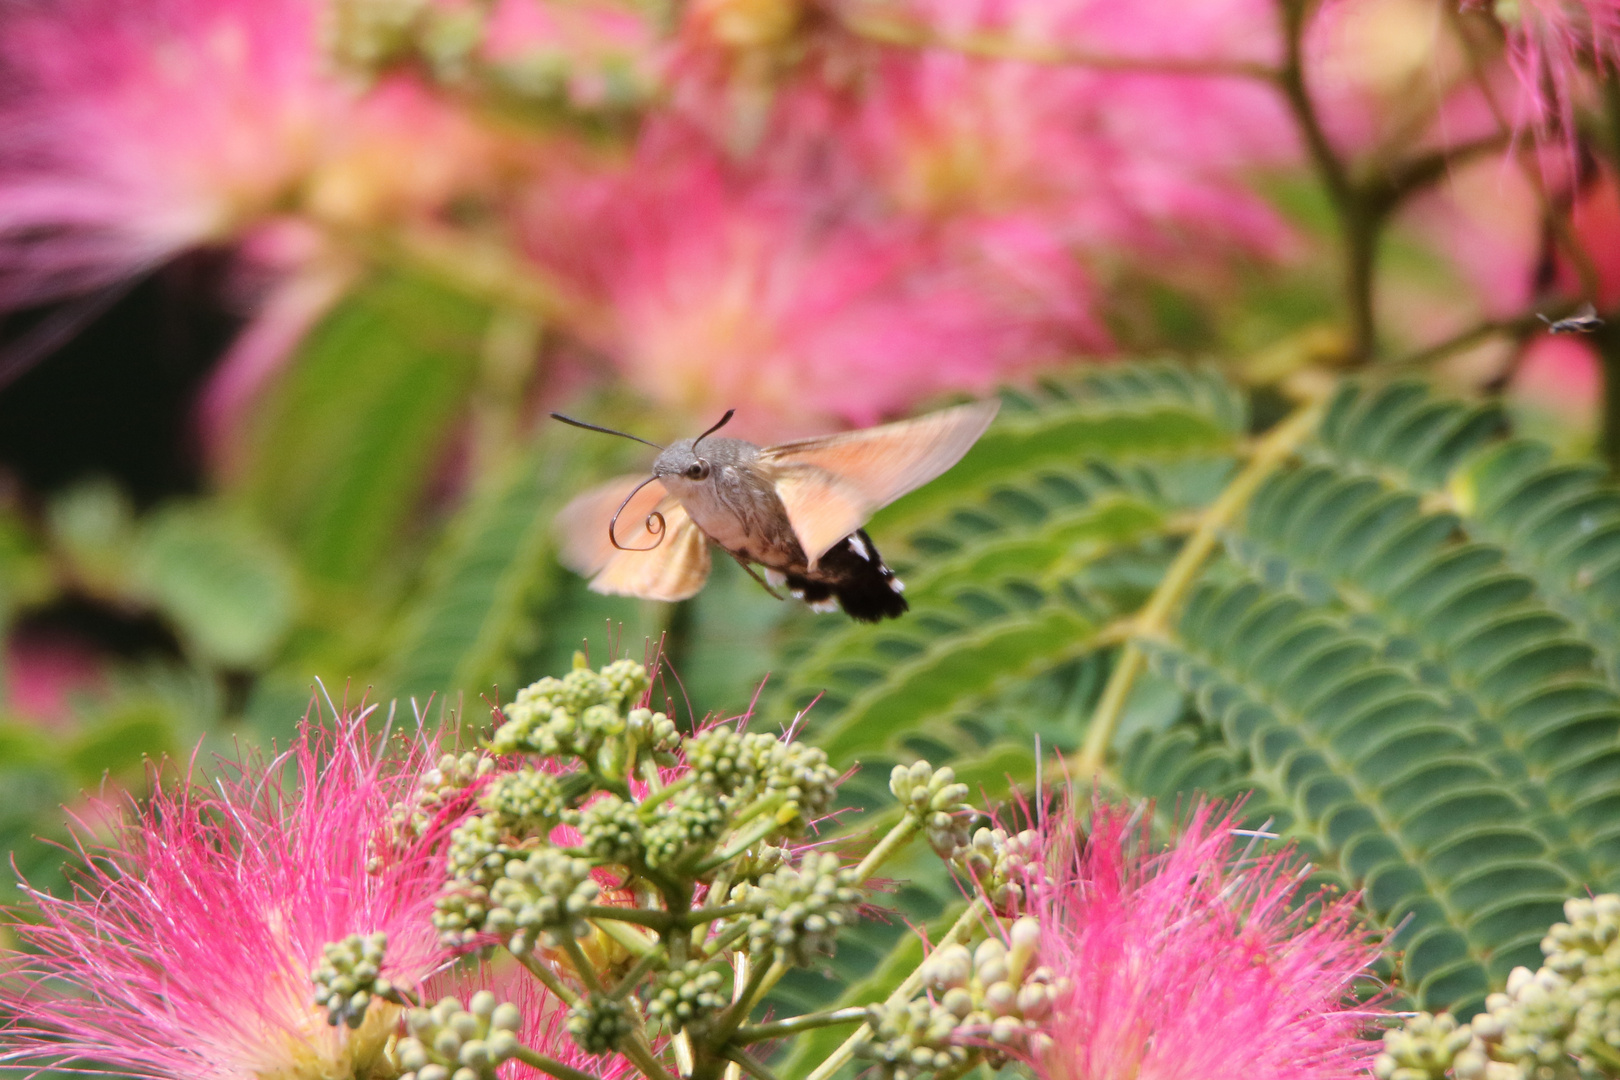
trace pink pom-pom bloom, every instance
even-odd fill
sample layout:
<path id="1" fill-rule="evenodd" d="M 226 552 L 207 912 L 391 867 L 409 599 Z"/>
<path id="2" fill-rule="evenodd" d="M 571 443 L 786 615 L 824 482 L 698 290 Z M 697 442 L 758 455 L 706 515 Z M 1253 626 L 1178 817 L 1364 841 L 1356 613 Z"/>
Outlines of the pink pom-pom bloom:
<path id="1" fill-rule="evenodd" d="M 1041 233 L 1001 226 L 952 235 L 934 234 L 902 219 L 864 213 L 845 188 L 767 174 L 738 174 L 699 140 L 674 135 L 664 149 L 648 145 L 629 167 L 544 193 L 531 220 L 531 252 L 600 301 L 601 320 L 581 330 L 639 390 L 692 421 L 712 422 L 725 408 L 737 408 L 736 430 L 747 437 L 780 437 L 875 421 L 946 390 L 984 391 L 1013 369 L 1057 361 L 1104 338 L 1083 301 L 1090 292 L 1075 260 Z"/>
<path id="2" fill-rule="evenodd" d="M 362 228 L 436 207 L 474 181 L 490 160 L 489 143 L 469 122 L 414 81 L 396 77 L 368 92 L 337 79 L 319 46 L 321 5 L 314 0 L 61 0 L 12 6 L 0 15 L 0 282 L 0 306 L 36 302 L 117 282 L 193 245 L 230 242 L 272 215 L 295 208 L 345 228 Z"/>
<path id="3" fill-rule="evenodd" d="M 1355 923 L 1352 899 L 1317 896 L 1296 907 L 1304 867 L 1287 851 L 1256 855 L 1256 835 L 1242 832 L 1234 812 L 1201 804 L 1168 848 L 1155 847 L 1149 817 L 1098 804 L 1086 833 L 1072 809 L 1046 821 L 1040 830 L 1046 878 L 1031 884 L 1027 912 L 1039 921 L 1038 961 L 1066 981 L 1041 1029 L 1048 1038 L 1032 1040 L 1027 1062 L 1046 1080 L 1339 1080 L 1362 1072 L 1378 1044 L 1362 1038 L 1376 1011 L 1350 1000 L 1379 950 Z"/>
<path id="4" fill-rule="evenodd" d="M 311 973 L 323 960 L 323 945 L 356 934 L 388 934 L 383 974 L 398 986 L 413 988 L 448 960 L 428 922 L 442 876 L 442 858 L 432 857 L 437 834 L 401 843 L 391 817 L 393 804 L 407 797 L 431 748 L 417 743 L 402 761 L 386 756 L 360 716 L 350 715 L 326 731 L 306 725 L 287 752 L 268 764 L 255 758 L 227 768 L 213 781 L 165 785 L 139 810 L 127 810 L 111 841 L 84 847 L 85 865 L 71 897 L 37 894 L 35 918 L 15 928 L 27 951 L 4 956 L 0 972 L 0 1010 L 16 1018 L 0 1032 L 0 1063 L 100 1069 L 169 1080 L 295 1080 L 368 1075 L 394 1026 L 398 1008 L 375 1001 L 358 1031 L 329 1025 L 325 1010 L 314 1006 Z"/>

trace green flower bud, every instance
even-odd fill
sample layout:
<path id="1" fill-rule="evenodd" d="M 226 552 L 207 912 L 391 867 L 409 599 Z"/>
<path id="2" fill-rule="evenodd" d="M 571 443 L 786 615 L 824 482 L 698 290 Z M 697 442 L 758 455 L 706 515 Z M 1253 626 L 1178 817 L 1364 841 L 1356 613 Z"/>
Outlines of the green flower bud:
<path id="1" fill-rule="evenodd" d="M 957 850 L 951 858 L 969 879 L 978 883 L 988 900 L 998 912 L 1013 913 L 1022 909 L 1028 887 L 1044 879 L 1044 868 L 1039 860 L 1039 834 L 1030 829 L 1012 836 L 1002 829 L 981 828 L 975 831 L 970 842 Z"/>
<path id="2" fill-rule="evenodd" d="M 490 890 L 491 907 L 484 921 L 486 931 L 507 936 L 509 950 L 518 955 L 528 954 L 540 939 L 551 945 L 561 942 L 563 933 L 581 938 L 590 932 L 582 913 L 596 901 L 600 888 L 590 876 L 590 864 L 581 859 L 571 858 L 551 848 L 530 852 L 526 858 L 512 860 Z"/>
<path id="3" fill-rule="evenodd" d="M 499 1004 L 488 990 L 477 992 L 465 1010 L 457 998 L 445 997 L 430 1009 L 414 1008 L 406 1015 L 407 1036 L 397 1041 L 392 1050 L 393 1061 L 402 1072 L 400 1080 L 454 1080 L 464 1072 L 476 1080 L 491 1080 L 497 1067 L 516 1055 L 521 1046 L 516 1034 L 522 1016 L 513 1004 Z"/>
<path id="4" fill-rule="evenodd" d="M 749 935 L 750 949 L 758 954 L 774 948 L 801 967 L 813 963 L 817 956 L 832 953 L 839 930 L 853 922 L 862 896 L 854 886 L 852 872 L 841 867 L 837 856 L 829 852 L 808 851 L 797 868 L 784 867 L 762 877 L 759 883 L 757 897 L 763 901 L 763 911 L 750 922 Z"/>
<path id="5" fill-rule="evenodd" d="M 637 708 L 629 711 L 626 718 L 626 731 L 638 744 L 650 747 L 656 756 L 667 758 L 669 763 L 673 761 L 673 753 L 681 744 L 681 738 L 676 724 L 662 712 L 655 712 L 646 708 Z"/>
<path id="6" fill-rule="evenodd" d="M 973 957 L 964 945 L 954 944 L 934 951 L 922 965 L 921 974 L 924 986 L 937 992 L 942 992 L 948 989 L 966 986 L 973 971 Z"/>
<path id="7" fill-rule="evenodd" d="M 644 856 L 644 844 L 641 822 L 636 805 L 613 795 L 606 795 L 587 806 L 580 814 L 577 825 L 581 835 L 581 844 L 593 857 L 606 863 L 632 865 L 640 864 Z"/>
<path id="8" fill-rule="evenodd" d="M 504 709 L 505 721 L 494 732 L 490 744 L 495 753 L 533 753 L 547 756 L 576 755 L 591 760 L 606 739 L 618 736 L 627 730 L 626 706 L 642 697 L 651 682 L 643 664 L 621 659 L 595 673 L 580 665 L 562 679 L 544 678 L 518 692 L 516 699 Z"/>
<path id="9" fill-rule="evenodd" d="M 648 1014 L 662 1022 L 673 1033 L 678 1033 L 687 1027 L 700 1025 L 714 1013 L 730 1003 L 724 991 L 727 976 L 718 967 L 705 965 L 692 959 L 680 967 L 664 972 L 654 985 L 648 1000 Z"/>
<path id="10" fill-rule="evenodd" d="M 909 1080 L 947 1069 L 959 1068 L 968 1062 L 971 1050 L 958 1042 L 963 1020 L 946 1008 L 922 998 L 910 1002 L 875 1005 L 868 1008 L 868 1023 L 872 1032 L 855 1047 L 855 1057 L 876 1063 L 882 1075 L 893 1080 Z"/>
<path id="11" fill-rule="evenodd" d="M 602 994 L 592 993 L 581 998 L 569 1011 L 567 1028 L 581 1049 L 593 1054 L 607 1053 L 618 1049 L 624 1040 L 635 1030 L 636 1022 L 625 1003 Z"/>
<path id="12" fill-rule="evenodd" d="M 699 786 L 678 791 L 667 806 L 660 807 L 658 816 L 645 832 L 646 860 L 648 867 L 659 868 L 675 866 L 693 854 L 706 853 L 726 831 L 728 816 L 715 795 Z"/>
<path id="13" fill-rule="evenodd" d="M 480 798 L 479 804 L 502 832 L 517 837 L 544 837 L 564 819 L 566 806 L 557 776 L 527 767 L 494 779 Z"/>
<path id="14" fill-rule="evenodd" d="M 367 936 L 352 934 L 340 941 L 323 945 L 323 959 L 310 976 L 316 987 L 314 1004 L 327 1010 L 328 1023 L 334 1026 L 343 1024 L 351 1028 L 359 1028 L 373 997 L 402 1004 L 403 999 L 390 981 L 380 975 L 387 943 L 387 934 L 380 932 Z"/>

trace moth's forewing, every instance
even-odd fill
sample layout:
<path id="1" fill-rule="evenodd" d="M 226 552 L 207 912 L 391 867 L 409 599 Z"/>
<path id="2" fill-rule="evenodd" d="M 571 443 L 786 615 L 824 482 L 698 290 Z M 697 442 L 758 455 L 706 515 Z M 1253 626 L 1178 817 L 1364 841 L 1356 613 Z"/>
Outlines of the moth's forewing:
<path id="1" fill-rule="evenodd" d="M 999 400 L 992 399 L 874 428 L 796 441 L 767 448 L 760 453 L 760 466 L 770 471 L 793 528 L 813 567 L 827 550 L 862 526 L 877 510 L 953 467 L 984 432 L 999 410 Z"/>
<path id="2" fill-rule="evenodd" d="M 590 587 L 597 592 L 666 601 L 686 599 L 701 589 L 711 569 L 707 539 L 659 481 L 650 482 L 633 496 L 620 512 L 614 534 L 624 549 L 613 546 L 608 531 L 611 519 L 631 490 L 648 479 L 643 475 L 616 478 L 575 498 L 557 515 L 555 526 L 559 542 L 559 557 L 565 566 L 591 578 Z"/>

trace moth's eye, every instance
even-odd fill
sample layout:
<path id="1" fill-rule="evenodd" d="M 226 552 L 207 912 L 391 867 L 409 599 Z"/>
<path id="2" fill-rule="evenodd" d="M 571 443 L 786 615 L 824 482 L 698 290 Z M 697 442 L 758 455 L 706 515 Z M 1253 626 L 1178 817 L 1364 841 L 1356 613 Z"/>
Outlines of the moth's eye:
<path id="1" fill-rule="evenodd" d="M 708 462 L 700 459 L 687 468 L 684 475 L 688 478 L 694 480 L 702 480 L 707 478 L 710 474 L 710 467 Z"/>

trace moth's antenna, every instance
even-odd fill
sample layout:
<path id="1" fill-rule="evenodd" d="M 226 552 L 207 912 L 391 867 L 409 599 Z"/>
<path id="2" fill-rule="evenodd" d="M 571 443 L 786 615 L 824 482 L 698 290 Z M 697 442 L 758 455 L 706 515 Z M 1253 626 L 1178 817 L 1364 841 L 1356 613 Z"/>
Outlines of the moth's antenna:
<path id="1" fill-rule="evenodd" d="M 645 529 L 656 538 L 652 544 L 646 547 L 628 547 L 619 543 L 616 537 L 616 524 L 619 517 L 630 502 L 641 489 L 659 478 L 654 475 L 637 485 L 625 498 L 610 520 L 609 527 L 610 542 L 614 548 L 623 551 L 649 551 L 658 547 L 664 539 L 666 521 L 661 512 L 655 510 L 650 513 L 645 522 Z"/>
<path id="2" fill-rule="evenodd" d="M 695 453 L 698 444 L 706 437 L 725 426 L 732 418 L 736 410 L 729 408 L 718 422 L 695 439 L 693 443 L 692 449 Z"/>
<path id="3" fill-rule="evenodd" d="M 575 427 L 627 438 L 663 450 L 664 447 L 645 439 L 620 431 L 584 422 L 553 411 L 550 416 L 555 419 Z M 728 413 L 726 419 L 730 419 L 730 413 Z"/>

